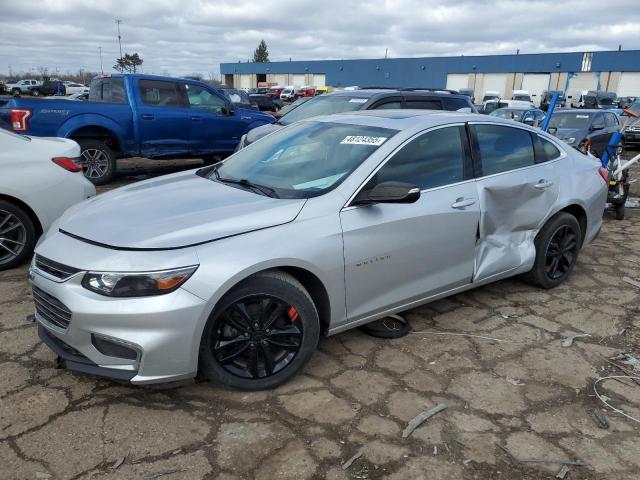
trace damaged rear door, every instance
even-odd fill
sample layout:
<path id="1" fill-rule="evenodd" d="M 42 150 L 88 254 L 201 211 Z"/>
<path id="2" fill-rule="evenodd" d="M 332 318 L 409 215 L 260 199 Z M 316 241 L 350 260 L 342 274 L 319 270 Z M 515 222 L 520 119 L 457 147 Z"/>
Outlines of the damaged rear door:
<path id="1" fill-rule="evenodd" d="M 476 123 L 469 125 L 481 212 L 478 233 L 473 281 L 477 282 L 533 263 L 535 256 L 534 238 L 553 208 L 559 194 L 559 181 L 554 168 L 539 155 L 537 163 L 535 142 L 539 142 L 537 135 L 523 128 L 505 125 Z"/>

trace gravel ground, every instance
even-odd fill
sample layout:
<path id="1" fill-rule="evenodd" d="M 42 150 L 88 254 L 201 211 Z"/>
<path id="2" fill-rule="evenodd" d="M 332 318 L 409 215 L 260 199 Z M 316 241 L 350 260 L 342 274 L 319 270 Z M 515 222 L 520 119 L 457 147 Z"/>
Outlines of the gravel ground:
<path id="1" fill-rule="evenodd" d="M 570 466 L 566 479 L 637 479 L 640 468 L 640 425 L 603 409 L 592 393 L 595 378 L 622 373 L 606 360 L 624 351 L 640 355 L 640 290 L 620 280 L 626 276 L 640 280 L 640 209 L 634 209 L 620 222 L 607 211 L 602 235 L 582 252 L 576 270 L 568 283 L 551 291 L 538 290 L 512 278 L 406 312 L 415 331 L 400 340 L 377 340 L 353 330 L 324 340 L 303 375 L 273 391 L 250 393 L 226 390 L 203 383 L 157 387 L 133 387 L 55 369 L 54 355 L 38 340 L 34 326 L 24 320 L 33 310 L 24 267 L 0 273 L 0 479 L 126 479 L 135 478 L 156 479 L 307 479 L 552 479 L 562 466 L 557 461 L 585 461 L 587 466 Z M 185 162 L 142 162 L 130 160 L 122 163 L 120 176 L 107 189 L 151 176 L 185 168 Z M 609 380 L 599 386 L 612 403 L 640 419 L 640 390 L 636 385 Z M 409 419 L 441 402 L 448 406 L 404 439 L 401 434 Z M 519 458 L 545 460 L 541 463 L 519 464 L 495 445 L 499 441 Z M 559 343 L 568 334 L 588 334 L 564 349 Z M 605 430 L 596 424 L 594 411 L 609 424 Z M 499 340 L 457 335 L 437 335 L 433 332 L 478 335 Z M 359 451 L 361 455 L 346 469 L 341 466 Z"/>

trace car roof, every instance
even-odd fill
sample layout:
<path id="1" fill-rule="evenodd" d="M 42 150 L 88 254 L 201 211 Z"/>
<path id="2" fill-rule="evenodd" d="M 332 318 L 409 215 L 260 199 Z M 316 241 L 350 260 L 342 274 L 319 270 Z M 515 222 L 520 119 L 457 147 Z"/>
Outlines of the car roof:
<path id="1" fill-rule="evenodd" d="M 335 90 L 325 95 L 328 96 L 346 96 L 354 98 L 366 98 L 370 99 L 388 96 L 413 96 L 458 98 L 469 99 L 468 95 L 448 92 L 446 89 L 439 90 L 435 89 L 426 89 L 422 90 L 419 88 L 412 89 L 386 88 L 363 88 L 365 89 L 347 90 Z"/>
<path id="2" fill-rule="evenodd" d="M 429 127 L 454 123 L 460 123 L 473 121 L 495 123 L 502 123 L 513 126 L 515 124 L 510 120 L 478 114 L 440 110 L 388 109 L 390 110 L 361 110 L 310 118 L 302 121 L 310 121 L 329 122 L 373 126 L 398 130 L 422 130 Z"/>
<path id="3" fill-rule="evenodd" d="M 554 114 L 557 113 L 568 113 L 585 114 L 602 113 L 607 111 L 608 110 L 600 109 L 577 109 L 573 108 L 575 109 L 559 109 L 554 112 Z"/>

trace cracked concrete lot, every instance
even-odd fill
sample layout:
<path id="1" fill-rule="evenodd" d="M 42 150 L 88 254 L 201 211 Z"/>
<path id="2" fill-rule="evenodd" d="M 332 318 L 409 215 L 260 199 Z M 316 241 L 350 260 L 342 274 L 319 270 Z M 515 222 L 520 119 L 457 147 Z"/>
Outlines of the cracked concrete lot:
<path id="1" fill-rule="evenodd" d="M 203 383 L 149 387 L 133 387 L 55 369 L 55 356 L 39 341 L 34 325 L 24 320 L 34 310 L 24 267 L 0 273 L 0 479 L 296 479 L 553 479 L 562 466 L 557 463 L 518 464 L 496 445 L 498 441 L 519 458 L 552 461 L 585 461 L 587 466 L 570 466 L 566 479 L 638 479 L 640 470 L 640 425 L 604 409 L 593 396 L 593 381 L 599 376 L 622 374 L 607 360 L 622 351 L 640 353 L 640 289 L 621 281 L 624 276 L 640 280 L 640 210 L 628 211 L 627 220 L 617 221 L 607 212 L 601 236 L 581 253 L 576 270 L 568 283 L 551 291 L 539 290 L 513 278 L 408 311 L 414 333 L 397 340 L 373 339 L 356 330 L 325 339 L 303 374 L 276 390 L 250 393 L 226 390 Z M 640 417 L 640 386 L 609 380 L 598 386 L 611 402 L 632 416 Z M 441 402 L 448 406 L 403 439 L 401 433 L 410 419 Z M 569 334 L 588 334 L 564 349 L 559 342 Z M 469 334 L 501 340 L 455 335 L 437 335 L 433 332 Z M 346 470 L 341 466 L 358 452 L 362 453 Z M 607 421 L 608 429 L 599 428 L 595 416 Z M 118 178 L 119 185 L 132 179 Z"/>

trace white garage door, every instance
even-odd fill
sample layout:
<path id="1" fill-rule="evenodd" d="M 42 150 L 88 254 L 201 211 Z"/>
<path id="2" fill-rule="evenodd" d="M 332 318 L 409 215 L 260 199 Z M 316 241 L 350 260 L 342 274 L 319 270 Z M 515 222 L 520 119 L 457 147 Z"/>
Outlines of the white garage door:
<path id="1" fill-rule="evenodd" d="M 312 78 L 312 86 L 316 86 L 317 87 L 321 86 L 325 86 L 326 79 L 324 74 L 314 74 Z"/>
<path id="2" fill-rule="evenodd" d="M 251 88 L 251 75 L 249 74 L 241 74 L 240 77 L 240 88 Z"/>
<path id="3" fill-rule="evenodd" d="M 533 101 L 536 106 L 540 105 L 542 91 L 549 89 L 550 74 L 524 74 L 522 84 L 522 90 L 526 90 L 531 94 Z"/>
<path id="4" fill-rule="evenodd" d="M 591 90 L 596 90 L 598 82 L 596 74 L 588 72 L 581 72 L 572 77 L 569 81 L 569 85 L 566 93 L 567 97 L 571 96 L 572 98 L 571 102 L 578 102 L 581 92 Z"/>
<path id="5" fill-rule="evenodd" d="M 294 74 L 292 77 L 293 82 L 292 82 L 294 86 L 304 86 L 305 84 L 305 75 L 303 74 Z"/>
<path id="6" fill-rule="evenodd" d="M 633 73 L 627 72 L 622 74 L 619 82 L 617 91 L 617 95 L 621 97 L 624 96 L 640 96 L 640 73 Z"/>
<path id="7" fill-rule="evenodd" d="M 498 91 L 503 98 L 506 90 L 507 80 L 508 74 L 484 74 L 483 90 L 482 95 L 484 96 L 485 92 L 490 91 Z"/>
<path id="8" fill-rule="evenodd" d="M 273 76 L 273 81 L 278 84 L 276 85 L 282 86 L 286 86 L 288 81 L 287 76 L 287 74 L 276 74 L 274 75 Z"/>
<path id="9" fill-rule="evenodd" d="M 458 90 L 462 88 L 469 88 L 468 82 L 469 76 L 468 74 L 448 74 L 446 87 L 447 89 Z"/>

